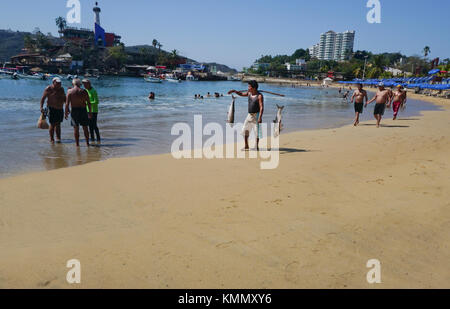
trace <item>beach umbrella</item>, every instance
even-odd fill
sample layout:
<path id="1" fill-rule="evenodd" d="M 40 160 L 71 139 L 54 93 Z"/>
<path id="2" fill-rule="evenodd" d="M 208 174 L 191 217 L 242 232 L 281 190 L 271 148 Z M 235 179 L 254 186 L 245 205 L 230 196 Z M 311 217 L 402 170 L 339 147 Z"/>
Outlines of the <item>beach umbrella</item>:
<path id="1" fill-rule="evenodd" d="M 429 70 L 428 74 L 431 75 L 435 74 L 440 73 L 440 69 L 434 69 L 430 71 Z"/>

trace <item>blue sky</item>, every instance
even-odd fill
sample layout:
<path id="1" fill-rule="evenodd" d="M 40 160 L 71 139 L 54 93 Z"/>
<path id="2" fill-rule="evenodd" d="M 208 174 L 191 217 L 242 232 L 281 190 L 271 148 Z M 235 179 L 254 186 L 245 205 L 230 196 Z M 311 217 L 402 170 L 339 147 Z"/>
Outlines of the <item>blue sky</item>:
<path id="1" fill-rule="evenodd" d="M 368 0 L 312 0 L 308 1 L 296 0 L 168 0 L 164 1 L 144 0 L 100 0 L 99 4 L 102 9 L 101 20 L 102 26 L 108 31 L 115 32 L 121 35 L 126 45 L 149 44 L 156 37 L 163 45 L 163 49 L 169 50 L 176 49 L 183 55 L 196 60 L 208 62 L 216 61 L 238 69 L 249 65 L 262 55 L 291 54 L 298 48 L 306 48 L 318 42 L 320 34 L 329 30 L 337 31 L 356 30 L 355 50 L 363 49 L 375 52 L 401 52 L 407 55 L 420 54 L 426 44 L 431 48 L 431 57 L 450 58 L 450 0 L 381 0 L 382 24 L 370 24 L 365 20 L 369 10 L 366 6 Z M 54 20 L 58 16 L 66 16 L 69 9 L 65 7 L 68 0 L 22 1 L 2 0 L 2 18 L 0 18 L 0 29 L 31 31 L 38 26 L 43 33 L 51 32 L 56 35 L 57 31 Z M 82 23 L 70 26 L 93 28 L 94 19 L 92 9 L 95 1 L 87 0 L 80 0 L 82 7 Z"/>

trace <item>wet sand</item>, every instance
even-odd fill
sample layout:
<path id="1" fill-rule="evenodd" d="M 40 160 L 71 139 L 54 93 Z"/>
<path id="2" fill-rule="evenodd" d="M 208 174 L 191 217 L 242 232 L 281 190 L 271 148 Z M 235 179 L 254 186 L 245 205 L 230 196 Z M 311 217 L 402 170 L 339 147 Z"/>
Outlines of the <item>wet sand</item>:
<path id="1" fill-rule="evenodd" d="M 423 116 L 395 121 L 384 119 L 382 128 L 376 129 L 373 121 L 364 122 L 357 129 L 350 125 L 342 128 L 291 133 L 282 135 L 280 165 L 276 170 L 259 170 L 259 160 L 176 160 L 169 155 L 114 159 L 69 168 L 31 174 L 0 180 L 0 288 L 343 288 L 450 288 L 449 250 L 450 220 L 450 178 L 449 163 L 450 151 L 449 100 L 437 100 L 444 110 L 424 112 Z M 66 261 L 76 258 L 80 260 L 82 267 L 82 283 L 78 286 L 69 286 L 66 281 Z M 371 258 L 381 261 L 382 285 L 368 285 L 366 264 Z"/>

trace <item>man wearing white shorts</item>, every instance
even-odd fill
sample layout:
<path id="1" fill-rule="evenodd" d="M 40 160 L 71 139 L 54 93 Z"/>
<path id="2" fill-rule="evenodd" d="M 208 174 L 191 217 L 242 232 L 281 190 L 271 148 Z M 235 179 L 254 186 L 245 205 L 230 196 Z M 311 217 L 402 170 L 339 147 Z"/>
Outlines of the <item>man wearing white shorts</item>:
<path id="1" fill-rule="evenodd" d="M 242 92 L 234 90 L 229 91 L 228 94 L 236 93 L 238 96 L 248 97 L 248 115 L 245 121 L 242 134 L 243 133 L 245 140 L 245 150 L 248 151 L 249 149 L 248 139 L 251 131 L 255 131 L 256 137 L 256 147 L 259 151 L 259 141 L 261 137 L 261 130 L 260 125 L 262 122 L 262 118 L 264 110 L 264 97 L 258 90 L 259 84 L 255 81 L 248 81 L 248 92 Z"/>

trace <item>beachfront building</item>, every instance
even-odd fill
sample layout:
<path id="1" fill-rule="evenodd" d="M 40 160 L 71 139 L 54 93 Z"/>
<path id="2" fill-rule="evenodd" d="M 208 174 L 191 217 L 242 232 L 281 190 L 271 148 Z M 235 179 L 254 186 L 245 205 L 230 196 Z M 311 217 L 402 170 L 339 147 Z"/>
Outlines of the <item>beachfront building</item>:
<path id="1" fill-rule="evenodd" d="M 314 58 L 318 59 L 319 57 L 319 49 L 320 45 L 318 44 L 317 44 L 313 45 L 313 46 L 309 48 L 309 55 L 312 57 L 310 58 Z"/>
<path id="2" fill-rule="evenodd" d="M 289 71 L 305 71 L 306 69 L 306 63 L 305 59 L 296 59 L 296 64 L 286 63 L 285 64 L 286 69 Z"/>
<path id="3" fill-rule="evenodd" d="M 312 58 L 316 58 L 320 60 L 327 60 L 342 61 L 347 60 L 353 51 L 354 45 L 355 35 L 355 31 L 348 31 L 340 33 L 335 32 L 330 30 L 328 32 L 321 34 L 319 43 L 309 48 L 309 52 Z"/>
<path id="4" fill-rule="evenodd" d="M 270 63 L 259 63 L 255 62 L 252 66 L 251 69 L 255 70 L 259 70 L 260 69 L 265 70 L 269 69 L 270 65 Z"/>
<path id="5" fill-rule="evenodd" d="M 79 28 L 71 27 L 66 27 L 59 31 L 65 41 L 75 42 L 83 45 L 87 47 L 94 45 L 97 45 L 101 47 L 110 47 L 119 45 L 121 42 L 121 36 L 114 33 L 108 33 L 101 27 L 100 22 L 100 14 L 101 10 L 98 6 L 98 2 L 93 9 L 95 16 L 94 30 L 88 29 Z"/>

